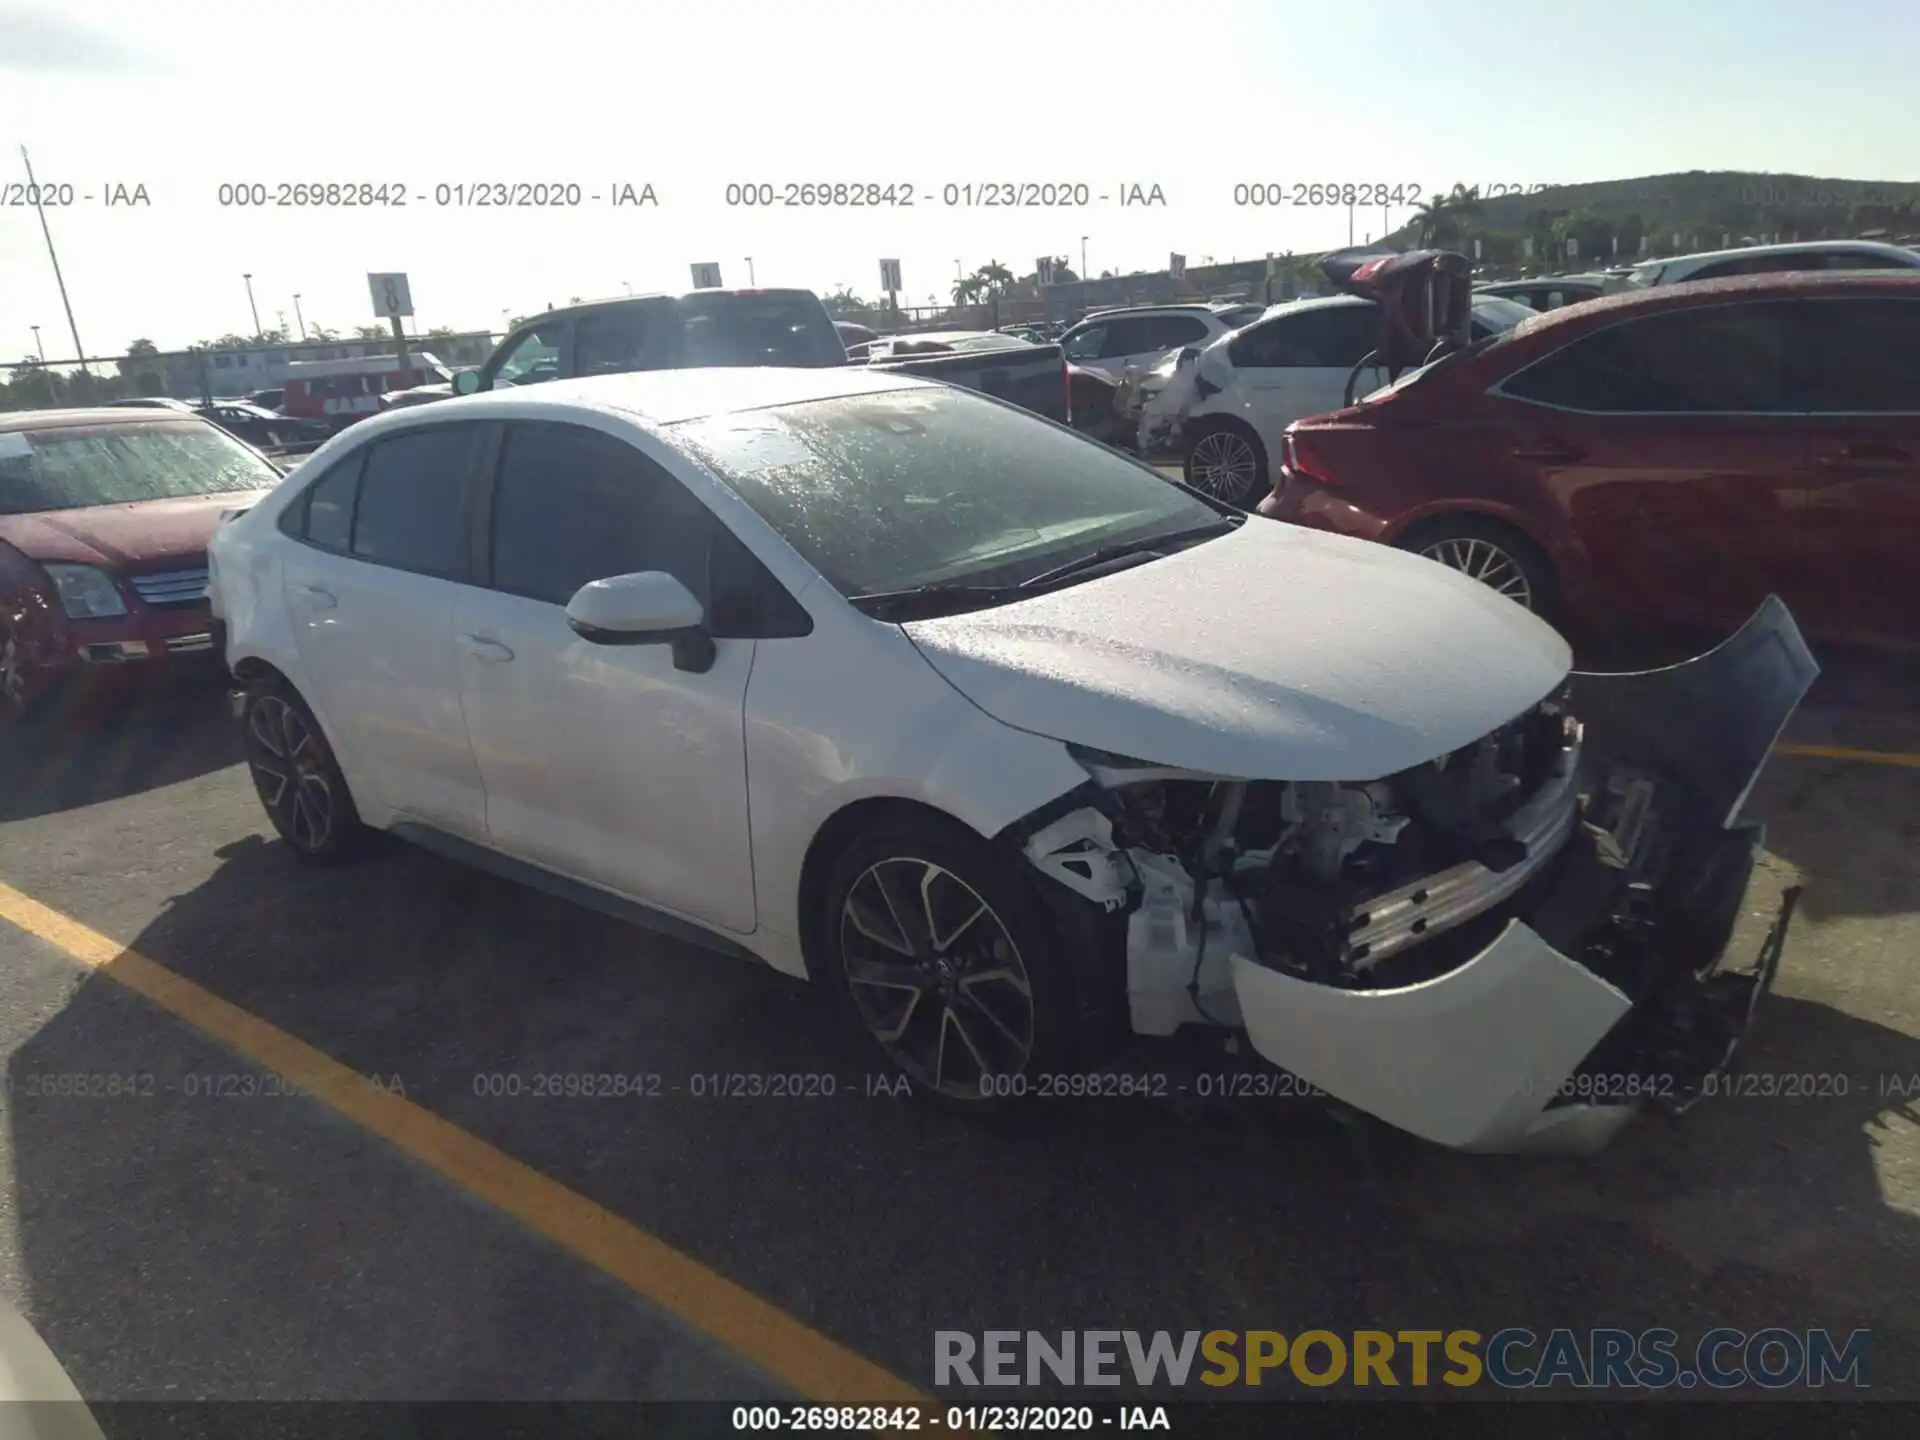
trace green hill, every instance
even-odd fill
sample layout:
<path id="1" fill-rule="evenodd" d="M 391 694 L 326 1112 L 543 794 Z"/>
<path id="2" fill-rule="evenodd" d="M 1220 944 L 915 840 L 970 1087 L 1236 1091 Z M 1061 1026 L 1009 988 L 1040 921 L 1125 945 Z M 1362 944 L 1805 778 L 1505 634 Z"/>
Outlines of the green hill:
<path id="1" fill-rule="evenodd" d="M 1457 187 L 1451 197 L 1436 197 L 1408 223 L 1385 238 L 1390 246 L 1405 248 L 1425 243 L 1468 245 L 1478 237 L 1486 264 L 1511 264 L 1523 257 L 1526 239 L 1533 239 L 1535 257 L 1564 256 L 1566 240 L 1576 240 L 1578 258 L 1592 260 L 1719 248 L 1727 236 L 1733 244 L 1760 239 L 1801 240 L 1869 236 L 1899 239 L 1920 232 L 1920 182 L 1871 181 L 1767 172 L 1693 171 L 1665 175 L 1537 188 L 1530 193 L 1480 194 Z"/>

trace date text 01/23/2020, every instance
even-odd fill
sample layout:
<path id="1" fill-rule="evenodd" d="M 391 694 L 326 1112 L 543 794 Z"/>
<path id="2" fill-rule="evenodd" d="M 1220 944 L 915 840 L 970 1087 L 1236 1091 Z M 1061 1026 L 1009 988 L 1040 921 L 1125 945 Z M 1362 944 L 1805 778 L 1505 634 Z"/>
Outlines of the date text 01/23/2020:
<path id="1" fill-rule="evenodd" d="M 721 197 L 728 208 L 831 208 L 835 209 L 988 208 L 1071 209 L 1098 206 L 1166 208 L 1168 201 L 1164 187 L 1154 182 L 1122 181 L 1099 183 L 1081 180 L 948 182 L 938 185 L 876 180 L 766 181 L 728 182 Z"/>
<path id="2" fill-rule="evenodd" d="M 942 1410 L 916 1405 L 745 1405 L 732 1408 L 732 1427 L 735 1432 L 813 1433 L 818 1432 L 904 1433 L 921 1431 L 1091 1434 L 1100 1429 L 1172 1431 L 1165 1406 L 1139 1405 L 1092 1406 L 1088 1405 L 987 1405 L 953 1406 Z"/>

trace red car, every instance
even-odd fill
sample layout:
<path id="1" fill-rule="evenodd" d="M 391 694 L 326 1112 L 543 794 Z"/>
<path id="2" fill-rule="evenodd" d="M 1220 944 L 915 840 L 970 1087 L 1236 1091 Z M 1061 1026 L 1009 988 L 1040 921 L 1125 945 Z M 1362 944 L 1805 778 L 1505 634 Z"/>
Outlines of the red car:
<path id="1" fill-rule="evenodd" d="M 1767 274 L 1633 292 L 1558 309 L 1413 372 L 1355 406 L 1288 426 L 1278 478 L 1259 514 L 1410 549 L 1468 572 L 1569 629 L 1602 636 L 1671 625 L 1735 628 L 1776 592 L 1811 636 L 1847 642 L 1920 644 L 1920 274 L 1859 273 Z"/>
<path id="2" fill-rule="evenodd" d="M 207 597 L 207 544 L 225 511 L 247 508 L 282 477 L 263 456 L 221 429 L 192 415 L 161 409 L 118 408 L 0 414 L 0 722 L 26 715 L 68 683 L 160 678 L 185 665 L 219 670 L 223 654 Z"/>

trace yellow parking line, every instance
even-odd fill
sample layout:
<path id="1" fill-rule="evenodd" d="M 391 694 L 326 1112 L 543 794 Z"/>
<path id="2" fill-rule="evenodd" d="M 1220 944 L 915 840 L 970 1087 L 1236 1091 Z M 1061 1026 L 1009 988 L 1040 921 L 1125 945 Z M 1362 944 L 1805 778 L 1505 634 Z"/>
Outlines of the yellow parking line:
<path id="1" fill-rule="evenodd" d="M 1774 747 L 1776 752 L 1782 755 L 1845 760 L 1900 767 L 1920 768 L 1920 754 L 1868 750 L 1810 744 L 1788 743 L 1784 742 Z"/>
<path id="2" fill-rule="evenodd" d="M 802 1396 L 821 1403 L 932 1404 L 909 1383 L 851 1351 L 650 1234 L 436 1115 L 388 1091 L 322 1052 L 141 954 L 0 882 L 0 917 L 145 998 L 246 1059 L 291 1081 L 296 1088 L 693 1326 Z"/>

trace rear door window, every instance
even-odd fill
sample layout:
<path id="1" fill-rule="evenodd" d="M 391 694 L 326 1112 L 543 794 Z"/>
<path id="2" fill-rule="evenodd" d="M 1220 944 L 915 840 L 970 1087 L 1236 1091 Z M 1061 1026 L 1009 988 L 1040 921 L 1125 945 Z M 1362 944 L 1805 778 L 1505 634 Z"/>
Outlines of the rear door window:
<path id="1" fill-rule="evenodd" d="M 739 292 L 710 292 L 687 296 L 676 302 L 680 317 L 680 364 L 689 367 L 740 366 L 780 366 L 813 368 L 844 365 L 847 353 L 820 300 L 809 292 Z"/>
<path id="2" fill-rule="evenodd" d="M 674 321 L 671 311 L 660 304 L 631 304 L 581 316 L 574 326 L 574 375 L 581 376 L 622 373 L 660 368 L 670 362 L 671 347 L 665 333 Z"/>
<path id="3" fill-rule="evenodd" d="M 1236 368 L 1328 368 L 1351 369 L 1376 347 L 1378 314 L 1371 304 L 1326 306 L 1275 316 L 1241 332 L 1229 349 Z"/>
<path id="4" fill-rule="evenodd" d="M 1065 338 L 1063 345 L 1065 357 L 1071 361 L 1082 362 L 1099 359 L 1104 353 L 1109 326 L 1102 324 L 1082 329 Z"/>
<path id="5" fill-rule="evenodd" d="M 1811 300 L 1793 305 L 1789 323 L 1790 408 L 1830 414 L 1920 414 L 1920 300 L 1864 298 Z"/>
<path id="6" fill-rule="evenodd" d="M 1786 305 L 1775 303 L 1708 306 L 1617 324 L 1574 341 L 1508 379 L 1501 388 L 1509 396 L 1563 409 L 1619 413 L 1766 413 L 1787 410 L 1783 370 Z"/>
<path id="7" fill-rule="evenodd" d="M 468 541 L 467 515 L 477 447 L 486 427 L 470 424 L 435 424 L 374 443 L 366 457 L 352 529 L 351 550 L 356 557 L 387 566 L 447 578 L 464 575 Z"/>

